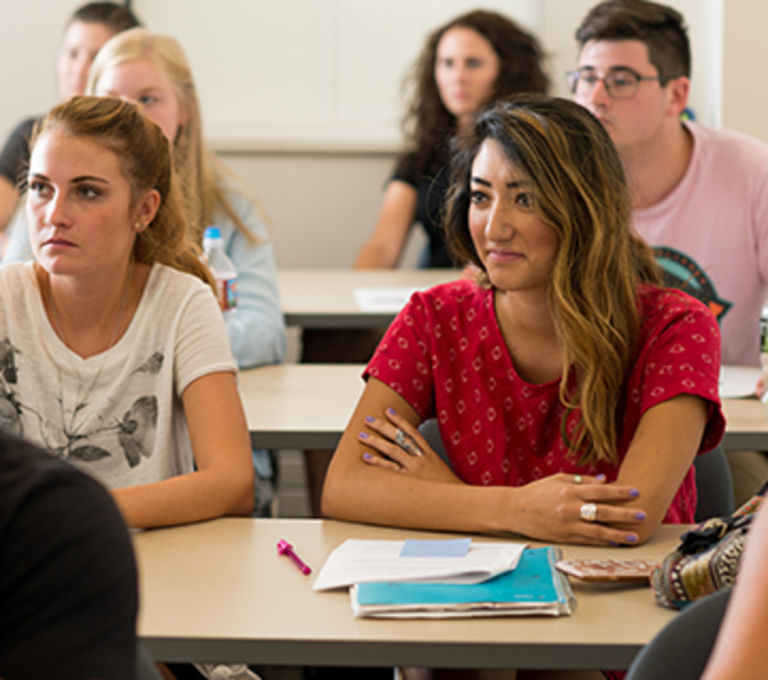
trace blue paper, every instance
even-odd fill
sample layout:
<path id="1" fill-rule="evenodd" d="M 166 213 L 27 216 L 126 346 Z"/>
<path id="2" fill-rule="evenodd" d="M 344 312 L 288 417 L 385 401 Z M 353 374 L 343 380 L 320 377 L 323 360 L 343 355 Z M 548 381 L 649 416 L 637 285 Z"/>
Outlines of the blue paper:
<path id="1" fill-rule="evenodd" d="M 357 600 L 360 605 L 445 605 L 487 602 L 504 603 L 534 603 L 565 602 L 566 598 L 560 587 L 559 576 L 554 567 L 555 555 L 551 547 L 524 550 L 517 567 L 484 582 L 473 584 L 453 584 L 406 582 L 372 582 L 357 584 Z"/>
<path id="2" fill-rule="evenodd" d="M 413 539 L 404 541 L 404 545 L 400 553 L 400 557 L 465 557 L 470 548 L 471 542 L 470 538 L 464 539 L 438 540 L 417 540 Z"/>

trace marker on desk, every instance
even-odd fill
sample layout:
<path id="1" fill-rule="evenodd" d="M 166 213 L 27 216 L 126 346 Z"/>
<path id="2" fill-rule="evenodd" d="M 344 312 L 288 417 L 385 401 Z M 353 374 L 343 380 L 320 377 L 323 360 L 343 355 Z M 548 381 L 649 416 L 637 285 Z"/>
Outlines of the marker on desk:
<path id="1" fill-rule="evenodd" d="M 280 539 L 277 544 L 277 550 L 279 554 L 286 555 L 291 558 L 298 568 L 306 575 L 311 573 L 311 568 L 300 559 L 294 551 L 292 545 L 283 539 Z"/>

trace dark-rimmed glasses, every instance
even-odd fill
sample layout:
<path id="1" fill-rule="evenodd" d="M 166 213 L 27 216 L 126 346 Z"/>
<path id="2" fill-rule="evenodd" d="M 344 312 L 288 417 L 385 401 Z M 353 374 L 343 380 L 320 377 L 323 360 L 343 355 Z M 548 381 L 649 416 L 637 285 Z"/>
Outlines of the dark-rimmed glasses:
<path id="1" fill-rule="evenodd" d="M 647 81 L 657 81 L 663 86 L 666 80 L 660 76 L 643 76 L 629 67 L 613 68 L 602 78 L 598 77 L 594 70 L 590 68 L 585 68 L 567 72 L 567 76 L 572 94 L 587 96 L 593 92 L 598 82 L 602 82 L 609 96 L 614 99 L 631 99 L 636 95 L 640 82 Z"/>

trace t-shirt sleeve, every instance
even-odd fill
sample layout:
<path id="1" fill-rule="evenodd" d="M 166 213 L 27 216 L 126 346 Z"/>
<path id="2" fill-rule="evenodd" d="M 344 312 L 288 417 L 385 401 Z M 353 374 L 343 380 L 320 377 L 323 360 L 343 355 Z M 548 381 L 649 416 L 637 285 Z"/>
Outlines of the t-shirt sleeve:
<path id="1" fill-rule="evenodd" d="M 135 621 L 138 603 L 136 568 L 129 536 L 124 523 L 107 491 L 92 480 L 63 472 L 54 476 L 28 496 L 15 513 L 3 537 L 2 575 L 0 593 L 2 615 L 0 625 L 0 676 L 13 680 L 17 678 L 32 680 L 55 677 L 64 680 L 90 678 L 110 680 L 132 680 L 136 652 Z"/>
<path id="2" fill-rule="evenodd" d="M 663 309 L 660 320 L 648 341 L 641 360 L 642 375 L 639 393 L 630 396 L 641 400 L 641 413 L 658 404 L 683 394 L 698 396 L 707 401 L 707 423 L 700 447 L 700 454 L 713 449 L 721 440 L 725 430 L 725 421 L 721 408 L 719 396 L 720 349 L 720 332 L 716 321 L 710 310 L 694 299 L 678 291 L 668 291 L 662 298 Z"/>
<path id="3" fill-rule="evenodd" d="M 180 319 L 175 351 L 175 371 L 178 395 L 181 395 L 189 384 L 198 378 L 210 373 L 221 372 L 229 372 L 236 373 L 237 369 L 232 353 L 224 321 L 213 293 L 208 286 L 200 285 L 186 298 Z"/>
<path id="4" fill-rule="evenodd" d="M 435 330 L 435 323 L 430 312 L 432 305 L 430 300 L 423 293 L 414 293 L 410 300 L 392 323 L 366 368 L 364 378 L 373 377 L 383 382 L 406 400 L 423 420 L 434 416 L 433 381 L 433 373 L 432 356 L 428 339 Z"/>
<path id="5" fill-rule="evenodd" d="M 409 153 L 403 156 L 398 160 L 390 180 L 396 180 L 404 182 L 416 188 L 420 173 L 418 173 L 415 154 Z"/>

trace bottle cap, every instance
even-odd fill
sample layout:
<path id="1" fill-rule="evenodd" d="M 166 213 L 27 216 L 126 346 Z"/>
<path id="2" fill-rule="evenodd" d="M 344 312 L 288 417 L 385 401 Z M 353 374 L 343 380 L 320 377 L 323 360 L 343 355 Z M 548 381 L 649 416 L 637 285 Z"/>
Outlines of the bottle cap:
<path id="1" fill-rule="evenodd" d="M 221 238 L 220 228 L 216 226 L 207 226 L 204 232 L 204 238 L 212 239 L 216 239 Z"/>

